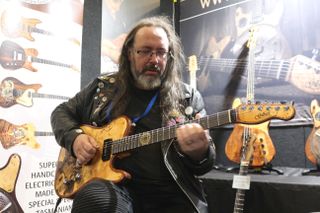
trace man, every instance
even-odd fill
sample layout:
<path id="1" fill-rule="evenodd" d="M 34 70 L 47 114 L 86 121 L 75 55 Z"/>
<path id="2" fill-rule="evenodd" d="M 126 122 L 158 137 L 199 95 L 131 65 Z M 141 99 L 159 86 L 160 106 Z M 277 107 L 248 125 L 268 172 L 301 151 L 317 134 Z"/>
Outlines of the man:
<path id="1" fill-rule="evenodd" d="M 132 128 L 132 134 L 140 133 L 185 121 L 194 116 L 199 117 L 205 114 L 204 104 L 200 93 L 182 82 L 180 74 L 182 68 L 183 56 L 180 41 L 168 19 L 164 17 L 152 17 L 140 21 L 129 33 L 124 43 L 119 60 L 119 72 L 115 74 L 104 75 L 96 79 L 73 98 L 57 107 L 52 114 L 51 121 L 54 133 L 59 144 L 67 149 L 77 160 L 81 164 L 88 164 L 97 151 L 99 142 L 81 131 L 80 126 L 84 124 L 91 124 L 97 126 L 102 126 L 120 116 L 124 115 L 130 118 L 134 124 Z M 151 144 L 131 151 L 129 156 L 115 158 L 113 167 L 129 172 L 131 178 L 119 183 L 112 183 L 108 181 L 92 181 L 76 193 L 73 204 L 72 212 L 194 212 L 207 212 L 207 206 L 201 186 L 196 177 L 210 171 L 214 163 L 215 151 L 207 132 L 198 123 L 188 123 L 177 128 L 174 139 Z"/>

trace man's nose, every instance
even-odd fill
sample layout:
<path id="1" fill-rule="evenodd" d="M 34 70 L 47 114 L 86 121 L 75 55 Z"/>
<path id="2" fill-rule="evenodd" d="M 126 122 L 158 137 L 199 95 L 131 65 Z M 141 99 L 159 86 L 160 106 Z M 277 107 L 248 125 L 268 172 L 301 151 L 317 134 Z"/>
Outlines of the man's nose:
<path id="1" fill-rule="evenodd" d="M 154 52 L 151 52 L 151 56 L 150 54 L 149 59 L 150 61 L 158 63 L 159 59 L 159 57 L 158 57 L 156 52 L 152 51 Z"/>

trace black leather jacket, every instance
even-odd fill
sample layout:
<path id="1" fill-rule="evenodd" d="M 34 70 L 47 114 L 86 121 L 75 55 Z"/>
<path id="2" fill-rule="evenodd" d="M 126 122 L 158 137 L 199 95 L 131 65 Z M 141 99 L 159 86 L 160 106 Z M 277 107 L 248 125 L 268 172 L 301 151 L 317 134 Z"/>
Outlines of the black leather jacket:
<path id="1" fill-rule="evenodd" d="M 67 102 L 60 104 L 53 112 L 51 116 L 51 123 L 54 134 L 59 145 L 66 148 L 70 153 L 74 154 L 72 149 L 73 141 L 81 132 L 79 131 L 80 125 L 87 124 L 95 126 L 102 126 L 106 124 L 107 108 L 117 93 L 115 85 L 116 75 L 102 75 L 87 86 Z M 172 140 L 162 142 L 161 146 L 166 166 L 172 176 L 181 189 L 186 195 L 196 210 L 196 212 L 207 212 L 207 203 L 205 199 L 201 184 L 197 178 L 198 175 L 202 175 L 212 169 L 215 157 L 215 151 L 213 142 L 208 151 L 207 156 L 202 162 L 195 162 L 178 152 Z M 186 103 L 190 104 L 196 113 L 206 114 L 202 97 L 199 92 L 193 89 L 188 84 L 183 84 L 185 92 Z"/>

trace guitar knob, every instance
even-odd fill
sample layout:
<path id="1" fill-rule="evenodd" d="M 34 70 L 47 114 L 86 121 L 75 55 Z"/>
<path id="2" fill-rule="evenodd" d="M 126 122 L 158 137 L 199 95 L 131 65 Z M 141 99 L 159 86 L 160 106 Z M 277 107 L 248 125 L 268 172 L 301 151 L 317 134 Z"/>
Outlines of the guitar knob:
<path id="1" fill-rule="evenodd" d="M 79 173 L 78 172 L 75 176 L 75 181 L 77 181 L 81 180 L 81 174 Z"/>

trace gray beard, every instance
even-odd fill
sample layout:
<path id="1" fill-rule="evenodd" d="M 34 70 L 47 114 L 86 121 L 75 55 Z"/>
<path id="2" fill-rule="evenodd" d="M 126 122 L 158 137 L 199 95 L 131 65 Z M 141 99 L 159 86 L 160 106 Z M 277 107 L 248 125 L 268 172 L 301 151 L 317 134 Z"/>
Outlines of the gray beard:
<path id="1" fill-rule="evenodd" d="M 161 84 L 161 80 L 160 76 L 147 76 L 143 74 L 142 74 L 138 76 L 135 76 L 134 74 L 135 82 L 136 86 L 140 88 L 141 89 L 147 90 L 151 90 L 159 88 Z"/>

